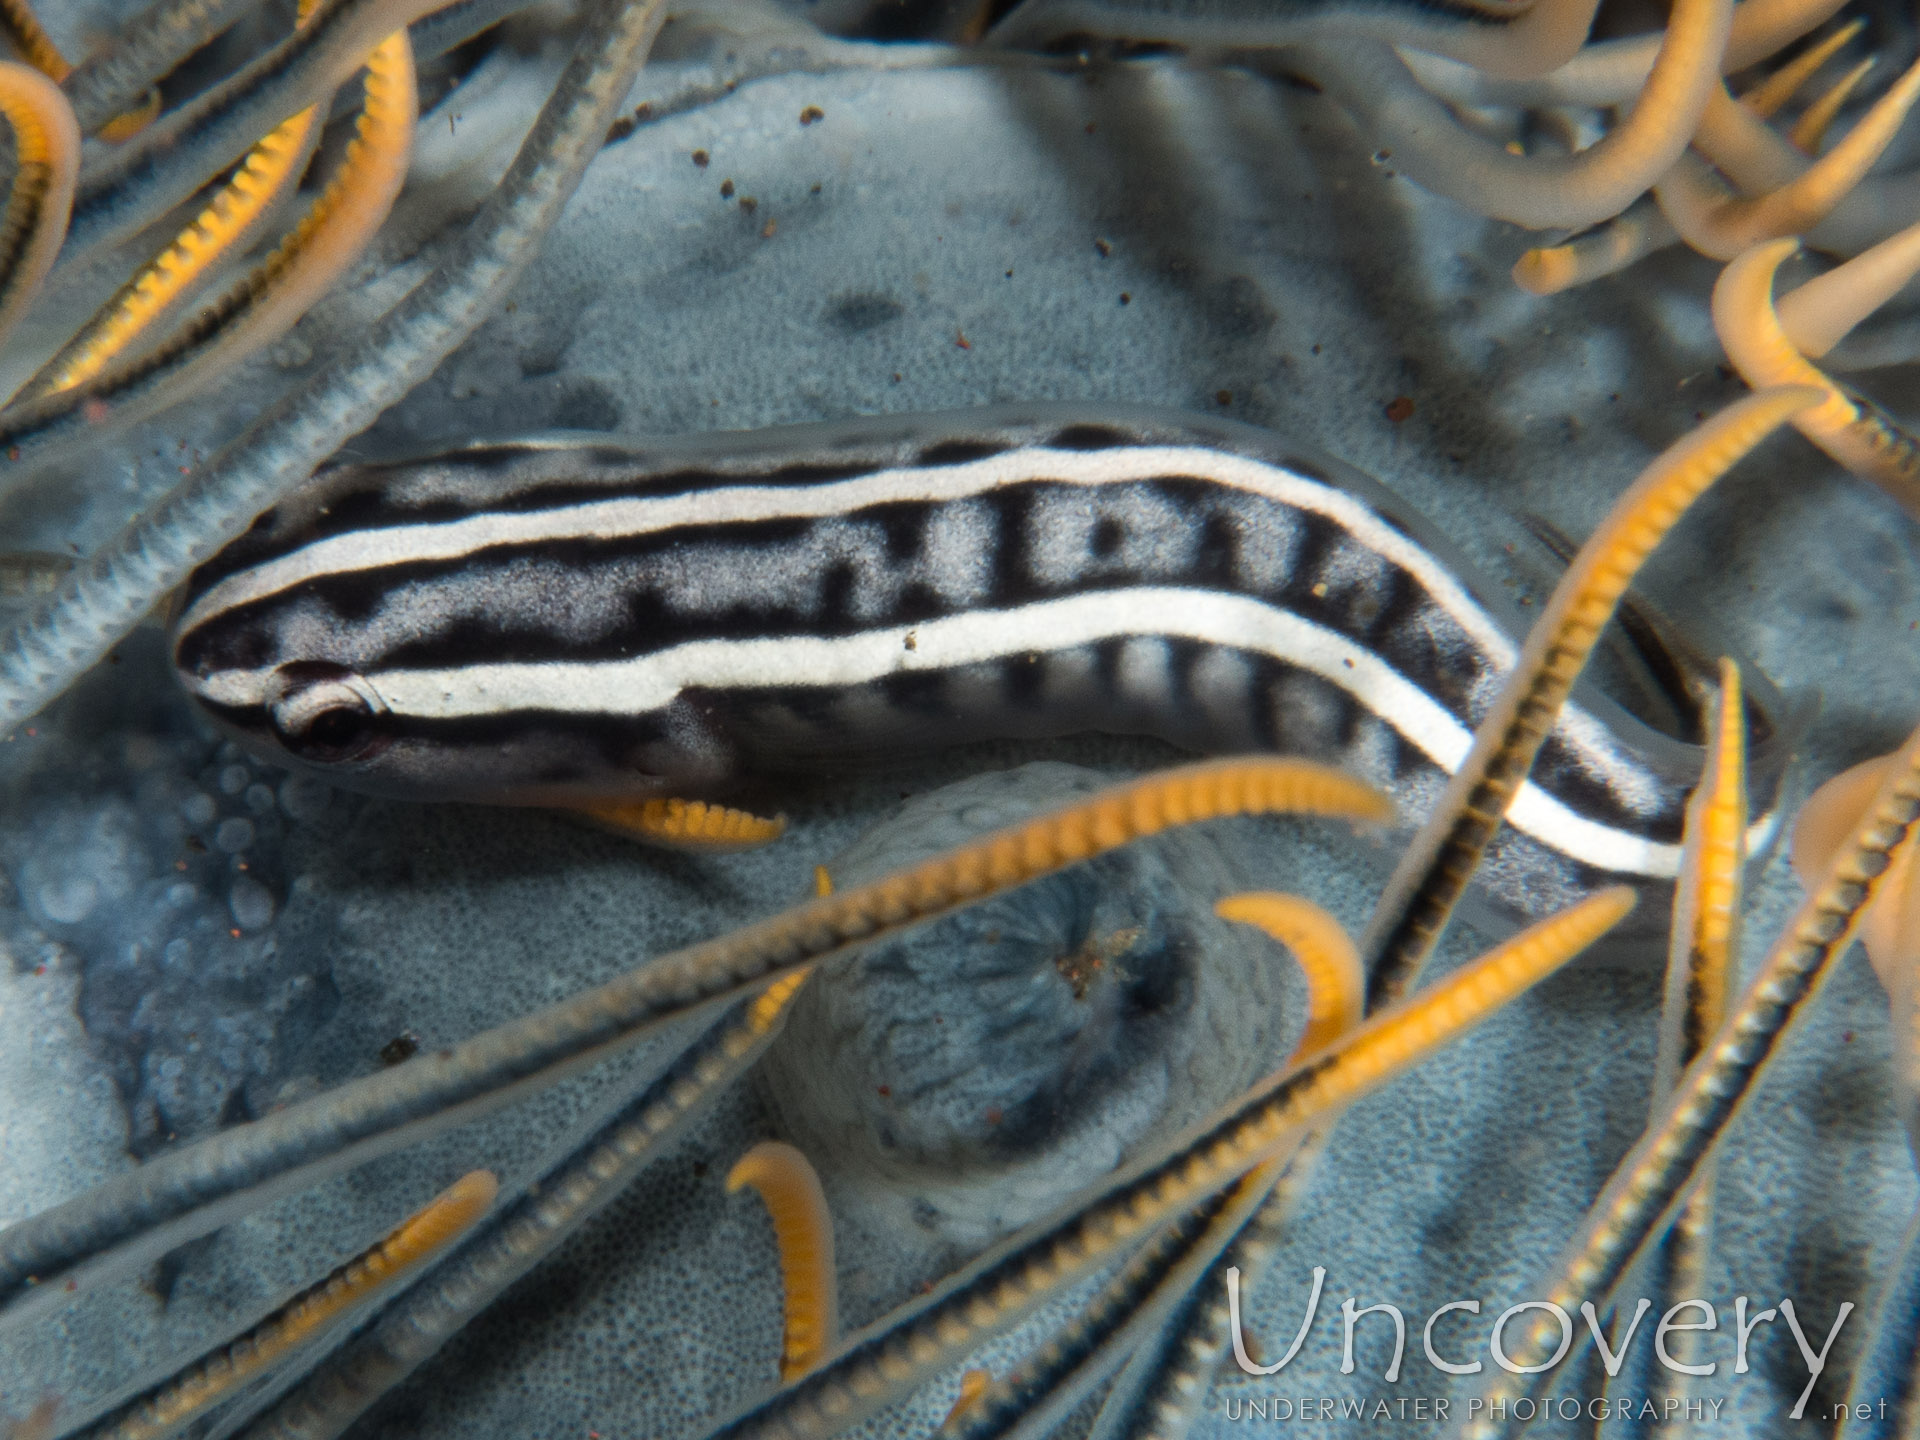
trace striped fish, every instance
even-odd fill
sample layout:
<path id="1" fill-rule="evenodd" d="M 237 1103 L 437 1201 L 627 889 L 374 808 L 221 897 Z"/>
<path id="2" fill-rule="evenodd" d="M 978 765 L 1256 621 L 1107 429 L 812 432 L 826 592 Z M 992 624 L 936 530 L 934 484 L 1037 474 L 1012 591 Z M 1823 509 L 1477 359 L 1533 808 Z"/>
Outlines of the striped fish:
<path id="1" fill-rule="evenodd" d="M 575 437 L 480 445 L 421 461 L 336 466 L 265 517 L 189 583 L 173 641 L 178 674 L 210 714 L 258 750 L 351 787 L 407 797 L 539 804 L 723 791 L 749 778 L 968 740 L 1097 731 L 1150 734 L 1199 751 L 1277 750 L 1330 759 L 1382 785 L 1413 816 L 1435 797 L 1518 653 L 1513 629 L 1444 543 L 1368 477 L 1247 426 L 1164 412 L 1039 406 L 653 442 Z M 1567 711 L 1514 804 L 1485 876 L 1491 892 L 1531 915 L 1624 876 L 1657 891 L 1676 873 L 1684 796 L 1699 774 L 1699 752 L 1590 693 Z M 1760 833 L 1770 833 L 1778 762 L 1755 763 Z M 1778 719 L 1754 708 L 1761 740 Z"/>

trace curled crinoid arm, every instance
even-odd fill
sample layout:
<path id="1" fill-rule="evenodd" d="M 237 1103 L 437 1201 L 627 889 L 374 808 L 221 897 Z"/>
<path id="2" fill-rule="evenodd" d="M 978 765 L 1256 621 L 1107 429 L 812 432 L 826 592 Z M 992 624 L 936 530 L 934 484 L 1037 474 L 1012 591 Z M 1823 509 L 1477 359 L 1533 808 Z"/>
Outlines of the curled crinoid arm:
<path id="1" fill-rule="evenodd" d="M 1789 141 L 1808 154 L 1817 154 L 1829 129 L 1840 110 L 1877 63 L 1873 57 L 1867 57 L 1854 66 L 1810 104 L 1788 133 Z"/>
<path id="2" fill-rule="evenodd" d="M 1719 60 L 1725 48 L 1732 9 L 1728 0 L 1679 0 L 1673 8 L 1659 56 L 1631 113 L 1596 145 L 1569 157 L 1520 157 L 1462 127 L 1439 99 L 1421 88 L 1401 57 L 1379 42 L 1307 45 L 1310 69 L 1395 157 L 1395 166 L 1424 187 L 1486 214 L 1536 228 L 1591 224 L 1619 213 L 1671 168 L 1684 151 L 1712 91 L 1719 87 Z"/>
<path id="3" fill-rule="evenodd" d="M 213 1407 L 236 1396 L 255 1379 L 274 1370 L 444 1254 L 485 1216 L 499 1189 L 496 1176 L 481 1169 L 465 1175 L 376 1244 L 288 1303 L 240 1338 L 192 1364 L 180 1376 L 133 1403 L 90 1434 L 97 1440 L 166 1440 Z"/>
<path id="4" fill-rule="evenodd" d="M 759 847 L 777 840 L 787 827 L 783 817 L 764 817 L 726 806 L 676 798 L 656 798 L 637 802 L 618 802 L 577 807 L 577 812 L 605 826 L 649 844 L 700 852 L 729 852 Z"/>
<path id="5" fill-rule="evenodd" d="M 1841 141 L 1793 181 L 1753 198 L 1734 198 L 1698 157 L 1683 154 L 1655 190 L 1664 211 L 1688 244 L 1713 258 L 1730 259 L 1762 240 L 1807 232 L 1825 218 L 1862 179 L 1891 141 L 1920 94 L 1920 63 L 1916 63 L 1895 83 Z"/>
<path id="6" fill-rule="evenodd" d="M 438 1351 L 443 1344 L 601 1210 L 716 1096 L 758 1060 L 783 1026 L 791 1002 L 811 972 L 803 969 L 775 982 L 752 999 L 739 1001 L 637 1095 L 620 1094 L 605 1117 L 591 1124 L 585 1140 L 566 1147 L 519 1198 L 503 1205 L 423 1282 L 390 1304 L 375 1323 L 285 1393 L 244 1432 L 246 1440 L 328 1440 L 343 1433 L 361 1414 Z"/>
<path id="7" fill-rule="evenodd" d="M 404 182 L 416 119 L 416 87 L 409 43 L 403 30 L 387 37 L 368 59 L 365 99 L 352 141 L 331 179 L 301 221 L 270 255 L 200 316 L 135 361 L 124 359 L 140 338 L 191 296 L 191 287 L 243 237 L 228 233 L 238 224 L 250 229 L 273 202 L 264 189 L 246 214 L 223 215 L 217 200 L 148 270 L 137 277 L 36 378 L 20 402 L 0 415 L 0 444 L 20 466 L 98 439 L 107 427 L 125 427 L 176 403 L 279 337 L 307 311 L 364 251 L 384 221 Z M 298 116 L 283 129 L 289 142 L 304 145 Z M 257 150 L 280 153 L 282 140 L 270 136 Z M 298 167 L 280 173 L 297 179 Z"/>
<path id="8" fill-rule="evenodd" d="M 0 1295 L 13 1315 L 69 1293 L 63 1284 L 28 1285 L 29 1275 L 47 1280 L 139 1238 L 161 1250 L 233 1218 L 232 1200 L 293 1174 L 331 1171 L 502 1104 L 512 1093 L 560 1078 L 576 1065 L 649 1033 L 671 1019 L 738 995 L 840 950 L 925 921 L 1170 827 L 1231 815 L 1289 812 L 1381 821 L 1391 817 L 1389 802 L 1368 786 L 1332 770 L 1300 762 L 1260 758 L 1193 765 L 1136 781 L 874 881 L 814 900 L 735 932 L 655 960 L 567 1001 L 454 1046 L 185 1147 L 0 1234 Z M 138 1244 L 116 1253 L 110 1271 L 137 1262 L 144 1251 Z"/>
<path id="9" fill-rule="evenodd" d="M 1895 856 L 1920 821 L 1920 730 L 1915 731 L 1892 760 L 1861 821 L 1768 953 L 1722 1027 L 1682 1077 L 1639 1142 L 1618 1165 L 1546 1282 L 1525 1292 L 1554 1302 L 1570 1315 L 1588 1303 L 1602 1306 L 1670 1216 L 1783 1041 L 1792 1021 L 1803 1012 L 1854 937 L 1868 908 L 1882 895 Z M 1504 1433 L 1506 1424 L 1492 1418 L 1493 1402 L 1503 1400 L 1498 1413 L 1511 1417 L 1515 1400 L 1533 1393 L 1542 1376 L 1499 1372 L 1482 1396 L 1488 1407 L 1455 1433 L 1480 1440 Z M 1508 1358 L 1516 1367 L 1537 1366 L 1560 1347 L 1559 1323 L 1546 1311 L 1547 1324 L 1528 1324 L 1508 1342 Z M 1813 1385 L 1812 1378 L 1788 1418 L 1798 1419 Z"/>
<path id="10" fill-rule="evenodd" d="M 175 239 L 130 279 L 42 368 L 15 398 L 26 400 L 71 389 L 94 378 L 183 308 L 221 265 L 240 254 L 256 239 L 275 208 L 293 191 L 318 141 L 321 125 L 319 107 L 311 106 L 288 119 L 256 143 L 229 180 Z M 317 0 L 301 0 L 296 23 L 305 25 Z"/>
<path id="11" fill-rule="evenodd" d="M 1253 892 L 1227 897 L 1214 907 L 1221 918 L 1252 925 L 1289 949 L 1307 978 L 1309 1000 L 1306 1021 L 1294 1055 L 1298 1060 L 1325 1046 L 1359 1022 L 1365 1005 L 1365 981 L 1358 951 L 1336 919 L 1320 907 L 1298 896 L 1267 892 Z"/>
<path id="12" fill-rule="evenodd" d="M 1126 1167 L 1074 1214 L 1021 1232 L 939 1287 L 932 1295 L 848 1342 L 833 1361 L 717 1430 L 715 1436 L 824 1437 L 840 1433 L 947 1368 L 987 1338 L 1017 1324 L 1052 1295 L 1150 1237 L 1163 1225 L 1277 1156 L 1307 1129 L 1455 1039 L 1599 938 L 1630 911 L 1635 899 L 1628 888 L 1617 886 L 1549 918 L 1337 1042 L 1261 1082 L 1183 1147 Z"/>
<path id="13" fill-rule="evenodd" d="M 1916 514 L 1920 514 L 1920 443 L 1877 408 L 1843 390 L 1803 356 L 1783 331 L 1771 295 L 1774 275 L 1782 261 L 1797 250 L 1797 241 L 1781 240 L 1756 246 L 1725 267 L 1714 289 L 1712 306 L 1715 328 L 1731 362 L 1751 386 L 1795 384 L 1819 386 L 1823 399 L 1794 417 L 1794 427 L 1841 465 L 1880 487 Z"/>
<path id="14" fill-rule="evenodd" d="M 1827 35 L 1742 94 L 1739 102 L 1761 119 L 1770 118 L 1794 97 L 1830 59 L 1855 38 L 1866 26 L 1863 18 L 1855 18 Z"/>
<path id="15" fill-rule="evenodd" d="M 1191 1294 L 1217 1266 L 1218 1258 L 1271 1203 L 1277 1181 L 1299 1167 L 1300 1155 L 1294 1150 L 1262 1163 L 1224 1193 L 1165 1227 L 1041 1350 L 948 1419 L 942 1433 L 961 1440 L 1046 1433 L 1098 1384 L 1132 1355 L 1153 1354 L 1170 1321 L 1192 1309 Z M 1305 974 L 1308 990 L 1307 1016 L 1291 1060 L 1295 1064 L 1326 1047 L 1360 1022 L 1365 985 L 1356 948 L 1334 917 L 1302 897 L 1270 892 L 1249 892 L 1224 898 L 1214 908 L 1222 918 L 1254 926 L 1289 949 Z"/>
<path id="16" fill-rule="evenodd" d="M 838 1340 L 838 1308 L 832 1219 L 817 1172 L 801 1151 L 786 1142 L 767 1141 L 753 1147 L 734 1164 L 725 1181 L 729 1193 L 750 1186 L 758 1193 L 772 1221 L 778 1247 L 783 1285 L 784 1335 L 779 1373 L 788 1382 L 816 1368 Z"/>
<path id="17" fill-rule="evenodd" d="M 1794 414 L 1822 398 L 1818 389 L 1788 386 L 1737 402 L 1668 448 L 1636 480 L 1574 558 L 1525 642 L 1514 669 L 1476 732 L 1473 746 L 1391 877 L 1361 943 L 1362 954 L 1370 958 L 1369 1009 L 1405 992 L 1431 951 L 1594 646 L 1638 570 L 1665 534 L 1716 480 Z"/>
<path id="18" fill-rule="evenodd" d="M 12 330 L 38 293 L 62 244 L 78 174 L 81 141 L 69 104 L 56 84 L 31 66 L 0 61 L 0 115 L 11 132 L 15 163 L 10 188 L 0 219 L 0 340 Z"/>
<path id="19" fill-rule="evenodd" d="M 1624 212 L 1557 246 L 1530 248 L 1513 267 L 1512 278 L 1521 289 L 1542 296 L 1558 293 L 1621 271 L 1647 255 L 1677 243 L 1680 237 L 1651 197 L 1642 197 Z"/>

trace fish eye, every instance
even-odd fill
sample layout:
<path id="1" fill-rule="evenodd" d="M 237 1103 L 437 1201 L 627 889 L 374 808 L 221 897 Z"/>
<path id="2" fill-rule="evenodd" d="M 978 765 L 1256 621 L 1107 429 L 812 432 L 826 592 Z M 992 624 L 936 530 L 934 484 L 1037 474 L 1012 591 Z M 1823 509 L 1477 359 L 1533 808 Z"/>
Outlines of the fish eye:
<path id="1" fill-rule="evenodd" d="M 365 681 L 350 672 L 327 666 L 327 673 L 314 674 L 311 667 L 287 667 L 281 672 L 284 686 L 278 698 L 267 706 L 270 721 L 279 740 L 289 752 L 310 762 L 331 764 L 363 759 L 383 748 L 387 739 L 382 722 L 386 708 Z"/>

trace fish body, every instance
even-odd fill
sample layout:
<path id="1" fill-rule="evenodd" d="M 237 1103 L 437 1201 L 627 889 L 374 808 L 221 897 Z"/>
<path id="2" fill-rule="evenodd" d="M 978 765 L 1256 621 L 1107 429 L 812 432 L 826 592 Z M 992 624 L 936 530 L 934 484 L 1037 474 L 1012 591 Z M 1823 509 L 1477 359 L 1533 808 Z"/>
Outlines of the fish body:
<path id="1" fill-rule="evenodd" d="M 1330 759 L 1382 785 L 1414 816 L 1437 794 L 1518 653 L 1512 624 L 1443 539 L 1370 478 L 1258 428 L 1169 412 L 1078 406 L 1033 406 L 658 441 L 577 436 L 477 445 L 425 459 L 331 467 L 198 572 L 186 591 L 173 642 L 177 671 L 199 703 L 256 748 L 355 788 L 416 798 L 547 804 L 724 791 L 750 779 L 978 739 L 1102 732 L 1151 734 L 1199 752 L 1283 751 Z M 1514 804 L 1487 873 L 1492 891 L 1532 914 L 1620 875 L 1659 886 L 1676 874 L 1684 798 L 1699 774 L 1699 752 L 1589 692 L 1562 717 Z M 1757 764 L 1757 812 L 1769 830 L 1776 768 Z"/>

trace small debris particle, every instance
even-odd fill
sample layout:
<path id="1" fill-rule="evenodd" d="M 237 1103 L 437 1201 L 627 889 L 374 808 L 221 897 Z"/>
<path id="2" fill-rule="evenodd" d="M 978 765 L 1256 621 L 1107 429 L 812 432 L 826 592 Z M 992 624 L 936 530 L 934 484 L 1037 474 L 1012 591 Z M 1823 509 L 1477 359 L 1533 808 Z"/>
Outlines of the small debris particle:
<path id="1" fill-rule="evenodd" d="M 750 195 L 742 195 L 739 200 L 740 207 L 744 213 L 751 214 L 757 209 L 757 198 Z"/>
<path id="2" fill-rule="evenodd" d="M 1000 1106 L 992 1106 L 987 1109 L 985 1116 L 987 1123 L 991 1125 L 999 1125 L 1003 1118 L 1003 1112 Z"/>
<path id="3" fill-rule="evenodd" d="M 692 162 L 699 168 L 706 168 L 710 162 L 709 152 L 704 149 L 696 149 L 691 154 Z"/>
<path id="4" fill-rule="evenodd" d="M 817 195 L 822 193 L 823 185 L 817 182 L 810 187 L 810 194 Z"/>
<path id="5" fill-rule="evenodd" d="M 903 642 L 904 649 L 908 651 L 917 651 L 917 631 L 910 630 L 905 634 Z"/>
<path id="6" fill-rule="evenodd" d="M 1847 1030 L 1843 1032 L 1843 1043 L 1852 1043 L 1855 1038 L 1855 1032 L 1852 1030 Z"/>
<path id="7" fill-rule="evenodd" d="M 883 1084 L 876 1087 L 876 1093 L 882 1097 L 889 1097 L 891 1093 L 890 1086 Z"/>
<path id="8" fill-rule="evenodd" d="M 1215 402 L 1223 407 L 1231 405 L 1233 398 L 1231 390 L 1221 389 L 1215 393 Z"/>
<path id="9" fill-rule="evenodd" d="M 825 111 L 817 105 L 809 105 L 800 110 L 799 121 L 802 126 L 809 126 L 825 118 Z"/>
<path id="10" fill-rule="evenodd" d="M 637 122 L 632 116 L 622 116 L 615 119 L 610 126 L 605 137 L 605 143 L 611 145 L 627 138 L 637 129 Z"/>
<path id="11" fill-rule="evenodd" d="M 1119 299 L 1119 304 L 1123 306 L 1131 305 L 1131 297 L 1130 292 L 1121 292 Z"/>
<path id="12" fill-rule="evenodd" d="M 390 1066 L 397 1065 L 411 1058 L 418 1052 L 421 1042 L 420 1037 L 413 1031 L 404 1031 L 384 1044 L 379 1052 L 379 1057 L 383 1064 Z"/>
<path id="13" fill-rule="evenodd" d="M 891 376 L 891 382 L 895 384 L 900 384 L 903 380 L 903 376 L 901 372 L 893 372 Z"/>
<path id="14" fill-rule="evenodd" d="M 1375 166 L 1383 165 L 1391 159 L 1391 151 L 1383 148 L 1373 153 L 1370 160 Z"/>
<path id="15" fill-rule="evenodd" d="M 1084 127 L 1085 134 L 1092 135 L 1096 132 L 1096 127 L 1095 123 L 1090 121 Z"/>
<path id="16" fill-rule="evenodd" d="M 735 193 L 735 186 L 731 177 L 723 180 L 719 192 L 722 198 L 731 199 Z"/>
<path id="17" fill-rule="evenodd" d="M 1392 423 L 1399 424 L 1412 417 L 1415 412 L 1415 405 L 1412 398 L 1402 395 L 1393 398 L 1384 408 L 1383 412 L 1386 419 Z"/>
<path id="18" fill-rule="evenodd" d="M 1009 279 L 1013 278 L 1014 272 L 1012 269 L 1008 269 L 1005 273 L 1005 277 Z"/>
<path id="19" fill-rule="evenodd" d="M 633 113 L 633 117 L 636 123 L 644 123 L 652 119 L 652 106 L 650 101 L 639 104 Z"/>
<path id="20" fill-rule="evenodd" d="M 956 347 L 965 350 L 971 350 L 971 344 L 962 330 L 956 330 Z"/>
<path id="21" fill-rule="evenodd" d="M 1328 593 L 1328 585 L 1324 582 L 1316 582 L 1311 588 L 1312 595 L 1316 598 L 1325 598 Z"/>
<path id="22" fill-rule="evenodd" d="M 1113 246 L 1109 241 L 1103 238 L 1095 238 L 1094 243 L 1096 250 L 1103 259 L 1111 256 Z"/>
<path id="23" fill-rule="evenodd" d="M 1322 352 L 1322 346 L 1316 343 L 1310 347 L 1310 353 L 1318 357 Z"/>
<path id="24" fill-rule="evenodd" d="M 772 238 L 776 232 L 777 226 L 777 220 L 771 217 L 761 231 L 761 238 L 766 239 Z"/>

